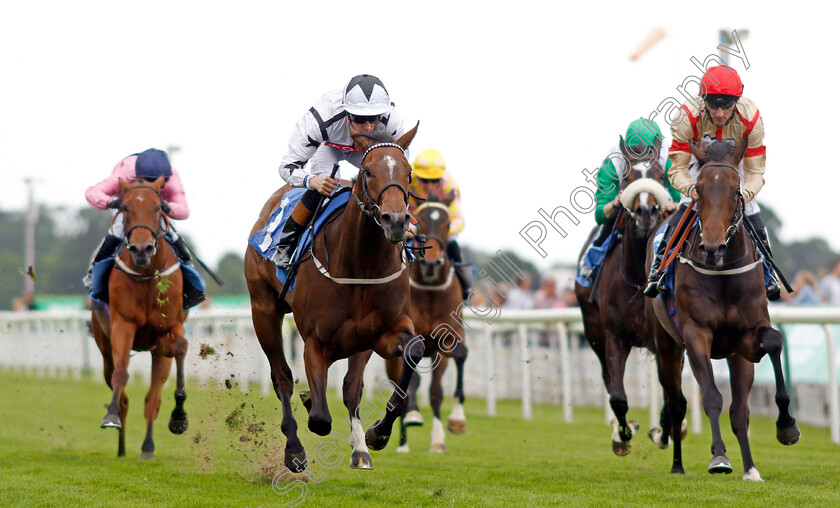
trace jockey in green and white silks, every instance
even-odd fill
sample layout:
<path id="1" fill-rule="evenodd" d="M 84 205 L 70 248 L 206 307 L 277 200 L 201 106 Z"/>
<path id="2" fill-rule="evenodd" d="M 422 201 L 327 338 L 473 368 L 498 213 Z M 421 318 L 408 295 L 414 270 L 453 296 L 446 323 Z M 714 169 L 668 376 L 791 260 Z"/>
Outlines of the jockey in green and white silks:
<path id="1" fill-rule="evenodd" d="M 619 192 L 623 184 L 624 176 L 629 170 L 626 159 L 622 154 L 617 142 L 602 163 L 596 176 L 597 188 L 595 194 L 596 205 L 595 210 L 595 220 L 600 227 L 581 259 L 577 280 L 584 286 L 590 286 L 608 248 L 601 254 L 594 253 L 591 249 L 600 247 L 612 230 L 612 221 L 621 205 L 619 198 Z M 659 162 L 664 169 L 666 180 L 666 189 L 675 203 L 679 200 L 680 194 L 670 185 L 667 176 L 671 163 L 668 157 L 668 148 L 664 146 L 662 133 L 656 122 L 640 118 L 630 123 L 625 134 L 625 147 L 639 154 L 659 148 Z"/>

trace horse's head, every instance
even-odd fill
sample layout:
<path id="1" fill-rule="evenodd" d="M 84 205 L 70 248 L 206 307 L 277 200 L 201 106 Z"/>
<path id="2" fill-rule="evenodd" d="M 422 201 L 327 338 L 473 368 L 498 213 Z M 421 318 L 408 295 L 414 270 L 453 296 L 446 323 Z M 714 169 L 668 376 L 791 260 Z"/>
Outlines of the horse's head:
<path id="1" fill-rule="evenodd" d="M 628 164 L 624 174 L 621 201 L 627 213 L 635 222 L 635 234 L 641 238 L 648 237 L 660 220 L 663 205 L 671 199 L 665 187 L 665 172 L 659 161 L 659 156 L 661 148 L 661 139 L 657 137 L 653 147 L 642 145 L 627 146 L 623 137 L 620 137 L 620 149 Z"/>
<path id="2" fill-rule="evenodd" d="M 125 233 L 125 245 L 134 263 L 138 268 L 143 269 L 147 267 L 157 251 L 157 243 L 164 233 L 161 227 L 161 223 L 163 216 L 160 193 L 165 181 L 163 176 L 153 182 L 149 182 L 141 180 L 130 184 L 120 178 L 119 185 L 123 193 L 122 202 L 119 211 L 123 214 Z"/>
<path id="3" fill-rule="evenodd" d="M 437 202 L 428 202 L 421 205 L 416 209 L 414 214 L 419 223 L 420 231 L 427 239 L 425 254 L 419 261 L 421 276 L 424 283 L 432 283 L 439 278 L 442 268 L 447 264 L 446 249 L 450 225 L 450 217 L 448 209 L 444 204 Z"/>
<path id="4" fill-rule="evenodd" d="M 354 145 L 364 153 L 354 191 L 364 214 L 372 218 L 382 228 L 387 240 L 395 244 L 404 240 L 409 223 L 408 208 L 409 186 L 412 169 L 405 155 L 405 151 L 413 139 L 417 130 L 417 125 L 395 142 L 384 142 L 366 135 L 354 135 Z"/>
<path id="5" fill-rule="evenodd" d="M 747 146 L 746 136 L 737 147 L 733 140 L 715 140 L 703 147 L 690 143 L 690 149 L 701 166 L 696 185 L 698 196 L 698 206 L 701 228 L 701 239 L 700 248 L 706 263 L 720 267 L 723 263 L 729 241 L 739 229 L 744 217 L 744 205 L 740 189 L 740 177 L 737 166 L 743 156 Z"/>

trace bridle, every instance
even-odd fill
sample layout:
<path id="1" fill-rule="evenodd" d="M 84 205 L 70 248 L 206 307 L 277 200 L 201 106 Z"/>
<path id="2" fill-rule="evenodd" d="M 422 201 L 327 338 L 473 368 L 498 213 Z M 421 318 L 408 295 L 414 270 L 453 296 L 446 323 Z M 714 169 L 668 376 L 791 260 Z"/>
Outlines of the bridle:
<path id="1" fill-rule="evenodd" d="M 371 171 L 363 165 L 368 154 L 376 148 L 393 147 L 399 149 L 405 158 L 405 149 L 399 145 L 392 143 L 378 143 L 369 147 L 363 154 L 358 178 L 361 182 L 360 186 L 362 194 L 364 198 L 364 202 L 358 197 L 356 193 L 353 193 L 354 200 L 364 215 L 373 219 L 378 226 L 382 226 L 380 219 L 382 215 L 381 208 L 379 204 L 383 194 L 389 187 L 396 187 L 403 193 L 405 206 L 408 207 L 409 195 L 421 201 L 423 199 L 413 194 L 398 182 L 393 180 L 384 185 L 380 190 L 375 200 L 371 196 L 368 190 L 367 179 L 371 177 Z M 409 185 L 412 181 L 411 171 L 409 172 Z"/>
<path id="2" fill-rule="evenodd" d="M 724 244 L 728 245 L 730 240 L 735 236 L 742 225 L 744 220 L 746 207 L 743 196 L 739 187 L 738 198 L 738 204 L 731 220 L 730 224 L 725 233 Z M 737 176 L 741 178 L 737 168 L 731 164 L 723 162 L 716 162 L 705 163 L 698 172 L 698 175 L 705 168 L 711 166 L 716 166 L 727 167 L 735 171 Z M 699 233 L 702 234 L 703 226 L 702 221 L 698 213 L 698 223 Z"/>
<path id="3" fill-rule="evenodd" d="M 129 237 L 132 231 L 139 228 L 144 228 L 150 231 L 153 235 L 156 245 L 169 229 L 169 222 L 167 217 L 163 213 L 160 205 L 162 201 L 159 191 L 154 187 L 147 185 L 138 185 L 130 187 L 126 190 L 123 198 L 130 192 L 137 189 L 149 189 L 153 191 L 159 200 L 156 222 L 158 228 L 154 229 L 146 224 L 137 224 L 129 228 L 125 231 L 123 243 L 127 249 L 130 245 Z M 170 275 L 176 271 L 180 266 L 180 261 L 176 261 L 171 267 L 163 271 L 157 270 L 150 274 L 144 274 L 136 272 L 129 267 L 117 255 L 116 260 L 116 267 L 133 279 L 142 281 L 146 281 Z M 165 256 L 162 267 L 165 267 L 168 260 L 168 251 L 164 249 Z M 119 212 L 125 214 L 125 205 L 123 204 L 119 207 Z M 166 229 L 162 228 L 161 223 L 166 223 Z"/>
<path id="4" fill-rule="evenodd" d="M 145 224 L 137 224 L 126 230 L 124 235 L 125 237 L 123 243 L 127 248 L 130 244 L 129 239 L 131 232 L 139 228 L 144 228 L 150 231 L 153 235 L 156 242 L 161 239 L 168 229 L 169 223 L 162 214 L 162 211 L 159 203 L 157 212 L 158 216 L 156 222 L 158 227 L 155 229 Z M 131 191 L 139 189 L 149 189 L 153 191 L 157 197 L 160 204 L 162 199 L 158 190 L 152 186 L 146 185 L 137 185 L 126 190 L 123 198 Z M 121 213 L 125 214 L 125 206 L 121 205 L 119 209 Z M 161 229 L 161 222 L 165 222 L 167 229 Z"/>

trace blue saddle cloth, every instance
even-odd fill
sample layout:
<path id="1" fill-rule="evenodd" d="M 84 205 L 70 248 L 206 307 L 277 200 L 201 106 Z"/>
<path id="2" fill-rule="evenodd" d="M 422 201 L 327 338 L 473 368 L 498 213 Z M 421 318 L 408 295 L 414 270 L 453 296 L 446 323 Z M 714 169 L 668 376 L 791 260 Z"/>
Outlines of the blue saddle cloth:
<path id="1" fill-rule="evenodd" d="M 277 249 L 277 245 L 286 222 L 292 211 L 306 190 L 301 188 L 294 188 L 286 193 L 281 200 L 280 205 L 271 215 L 263 228 L 249 238 L 249 243 L 263 258 L 271 260 Z M 323 226 L 329 216 L 347 204 L 351 195 L 349 187 L 339 187 L 325 203 L 314 225 L 314 234 L 318 233 Z M 312 236 L 308 229 L 302 234 L 292 258 L 293 262 L 297 260 L 307 251 L 312 240 Z M 276 275 L 280 282 L 285 283 L 288 276 L 288 271 L 277 267 Z M 288 290 L 294 291 L 294 281 L 293 279 Z"/>
<path id="2" fill-rule="evenodd" d="M 581 259 L 576 276 L 576 280 L 582 287 L 591 287 L 596 275 L 602 264 L 607 254 L 615 244 L 619 232 L 618 228 L 614 228 L 613 230 L 600 246 L 595 246 L 594 242 L 600 234 L 595 234 L 589 244 Z"/>
<path id="3" fill-rule="evenodd" d="M 88 293 L 88 297 L 106 307 L 109 303 L 109 292 L 108 283 L 110 274 L 115 264 L 115 257 L 111 257 L 103 260 L 94 265 L 92 269 L 92 276 L 91 289 Z M 184 295 L 183 305 L 185 309 L 192 307 L 204 301 L 205 297 L 206 284 L 204 280 L 194 267 L 181 263 L 180 268 L 183 277 L 184 285 L 183 289 Z M 121 245 L 115 255 L 118 255 L 122 248 Z"/>

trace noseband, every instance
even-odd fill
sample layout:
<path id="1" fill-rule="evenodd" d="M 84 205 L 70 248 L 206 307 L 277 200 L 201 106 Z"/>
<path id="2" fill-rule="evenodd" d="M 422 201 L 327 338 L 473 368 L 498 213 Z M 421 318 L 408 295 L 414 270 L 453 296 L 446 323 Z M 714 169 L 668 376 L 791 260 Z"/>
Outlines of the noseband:
<path id="1" fill-rule="evenodd" d="M 391 181 L 384 185 L 378 194 L 376 200 L 372 199 L 367 187 L 367 179 L 370 174 L 370 170 L 364 167 L 364 162 L 368 154 L 376 148 L 385 147 L 393 147 L 399 149 L 405 158 L 405 149 L 399 145 L 392 143 L 378 143 L 369 147 L 364 153 L 360 165 L 359 180 L 361 180 L 361 189 L 365 201 L 360 200 L 356 193 L 353 193 L 354 200 L 364 215 L 373 219 L 380 228 L 381 224 L 380 218 L 382 213 L 379 203 L 383 194 L 388 188 L 393 186 L 398 188 L 404 194 L 404 202 L 407 208 L 410 196 L 421 199 L 402 186 L 399 182 Z M 409 173 L 409 184 L 412 180 L 411 173 Z"/>

